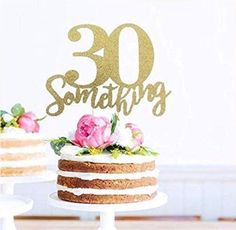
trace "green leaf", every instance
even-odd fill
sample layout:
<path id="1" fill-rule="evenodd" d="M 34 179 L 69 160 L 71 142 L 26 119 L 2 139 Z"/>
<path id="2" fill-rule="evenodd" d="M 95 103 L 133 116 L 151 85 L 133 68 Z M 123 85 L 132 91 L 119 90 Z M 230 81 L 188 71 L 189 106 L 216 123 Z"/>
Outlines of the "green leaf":
<path id="1" fill-rule="evenodd" d="M 119 149 L 115 149 L 111 151 L 112 157 L 112 158 L 117 159 L 122 153 Z"/>
<path id="2" fill-rule="evenodd" d="M 9 123 L 6 123 L 5 127 L 7 127 L 7 128 L 12 126 L 11 122 L 7 122 Z"/>
<path id="3" fill-rule="evenodd" d="M 85 154 L 89 154 L 89 150 L 86 148 L 82 148 L 80 149 L 79 149 L 76 155 L 77 156 L 81 156 Z"/>
<path id="4" fill-rule="evenodd" d="M 107 152 L 110 152 L 115 149 L 117 149 L 121 151 L 126 151 L 126 148 L 123 146 L 116 144 L 108 146 L 103 150 L 109 151 Z"/>
<path id="5" fill-rule="evenodd" d="M 59 137 L 61 138 L 51 140 L 50 143 L 52 149 L 54 150 L 55 154 L 60 155 L 61 155 L 61 154 L 60 150 L 67 144 L 73 144 L 70 140 L 65 137 Z"/>
<path id="6" fill-rule="evenodd" d="M 113 114 L 111 121 L 112 126 L 111 127 L 111 134 L 113 134 L 117 125 L 117 123 L 119 120 L 119 118 L 117 114 Z"/>
<path id="7" fill-rule="evenodd" d="M 90 148 L 89 150 L 88 148 L 89 154 L 93 155 L 97 155 L 102 153 L 103 151 L 103 149 L 97 148 Z"/>
<path id="8" fill-rule="evenodd" d="M 109 146 L 104 149 L 105 150 L 109 152 L 113 156 L 111 157 L 116 158 L 123 154 L 130 155 L 138 155 L 149 156 L 147 155 L 158 156 L 159 154 L 159 153 L 148 147 L 140 146 L 138 150 L 133 151 L 127 147 L 122 146 L 115 144 L 110 146 Z"/>
<path id="9" fill-rule="evenodd" d="M 141 148 L 145 149 L 147 152 L 148 153 L 154 156 L 156 156 L 160 155 L 158 152 L 148 147 L 144 147 L 142 146 Z"/>
<path id="10" fill-rule="evenodd" d="M 155 156 L 159 156 L 160 154 L 158 152 L 154 151 L 148 151 L 152 154 L 151 155 Z"/>
<path id="11" fill-rule="evenodd" d="M 22 105 L 18 103 L 14 105 L 11 109 L 11 111 L 13 115 L 13 116 L 17 117 L 15 116 L 20 116 L 25 113 L 25 110 L 23 106 L 22 108 Z"/>
<path id="12" fill-rule="evenodd" d="M 19 124 L 17 122 L 17 118 L 13 118 L 12 120 L 4 124 L 6 125 L 3 126 L 8 127 L 13 127 L 18 128 L 19 126 Z"/>
<path id="13" fill-rule="evenodd" d="M 4 129 L 3 128 L 5 127 L 6 123 L 0 115 L 0 128 Z"/>
<path id="14" fill-rule="evenodd" d="M 140 146 L 140 148 L 134 153 L 138 154 L 143 155 L 145 156 L 148 155 L 148 150 L 144 147 Z"/>
<path id="15" fill-rule="evenodd" d="M 7 114 L 9 113 L 3 110 L 0 110 L 0 116 L 2 116 L 3 114 Z"/>
<path id="16" fill-rule="evenodd" d="M 110 146 L 109 146 L 104 149 L 105 150 L 109 152 L 109 154 L 111 154 L 114 159 L 116 159 L 121 155 L 126 153 L 126 148 L 122 146 L 115 144 Z"/>

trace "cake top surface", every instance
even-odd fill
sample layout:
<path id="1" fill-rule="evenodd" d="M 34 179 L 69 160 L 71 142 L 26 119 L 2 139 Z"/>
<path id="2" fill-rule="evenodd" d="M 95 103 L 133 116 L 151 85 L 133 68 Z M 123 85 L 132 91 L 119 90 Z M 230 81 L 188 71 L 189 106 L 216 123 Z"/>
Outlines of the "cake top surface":
<path id="1" fill-rule="evenodd" d="M 40 128 L 40 124 L 38 123 L 46 117 L 41 118 L 37 118 L 35 114 L 32 111 L 26 112 L 24 107 L 20 104 L 18 103 L 13 106 L 10 111 L 8 111 L 0 109 L 0 138 L 28 138 L 32 139 L 37 138 L 42 138 L 44 137 L 39 134 Z"/>
<path id="2" fill-rule="evenodd" d="M 90 161 L 96 159 L 95 161 L 100 161 L 115 162 L 115 159 L 119 159 L 119 161 L 141 162 L 154 160 L 153 159 L 159 154 L 150 148 L 143 145 L 144 139 L 143 133 L 139 127 L 133 123 L 129 123 L 122 125 L 117 115 L 115 113 L 110 120 L 106 117 L 100 116 L 100 117 L 88 114 L 80 118 L 77 124 L 76 130 L 69 138 L 65 137 L 61 137 L 51 140 L 50 144 L 55 153 L 61 156 L 62 159 L 67 159 L 74 160 L 79 159 L 79 161 L 86 159 Z"/>
<path id="3" fill-rule="evenodd" d="M 43 140 L 47 138 L 42 134 L 40 133 L 29 133 L 25 132 L 25 130 L 20 128 L 8 127 L 10 128 L 6 128 L 1 132 L 0 133 L 0 140 L 19 139 L 24 140 Z"/>
<path id="4" fill-rule="evenodd" d="M 132 154 L 133 155 L 122 154 L 118 157 L 116 158 L 106 150 L 101 153 L 96 155 L 96 157 L 93 155 L 89 154 L 79 155 L 79 157 L 77 156 L 79 150 L 80 152 L 80 147 L 76 146 L 67 146 L 69 145 L 65 146 L 61 149 L 61 159 L 64 160 L 77 161 L 84 162 L 103 163 L 139 163 L 150 162 L 156 160 L 156 157 L 152 155 L 146 155 L 144 158 L 143 155 L 137 154 L 136 155 Z"/>

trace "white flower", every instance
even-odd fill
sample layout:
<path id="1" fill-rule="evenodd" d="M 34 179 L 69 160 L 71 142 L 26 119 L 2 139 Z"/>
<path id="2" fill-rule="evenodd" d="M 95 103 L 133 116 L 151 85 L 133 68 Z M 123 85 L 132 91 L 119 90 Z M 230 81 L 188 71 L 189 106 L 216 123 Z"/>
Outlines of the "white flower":
<path id="1" fill-rule="evenodd" d="M 130 129 L 125 127 L 125 125 L 121 125 L 118 127 L 119 133 L 119 137 L 117 143 L 119 145 L 124 146 L 122 147 L 127 147 L 132 148 L 133 144 L 132 137 L 132 133 Z"/>
<path id="2" fill-rule="evenodd" d="M 3 120 L 7 123 L 11 121 L 13 118 L 13 116 L 7 113 L 6 113 L 2 115 Z"/>

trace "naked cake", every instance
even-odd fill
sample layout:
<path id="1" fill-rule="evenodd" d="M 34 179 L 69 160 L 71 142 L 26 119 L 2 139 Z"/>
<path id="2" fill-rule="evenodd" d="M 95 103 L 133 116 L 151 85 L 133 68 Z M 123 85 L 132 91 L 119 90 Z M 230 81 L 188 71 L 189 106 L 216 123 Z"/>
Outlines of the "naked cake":
<path id="1" fill-rule="evenodd" d="M 37 119 L 34 113 L 30 112 L 25 112 L 24 108 L 19 104 L 15 104 L 17 105 L 13 106 L 10 113 L 0 109 L 0 177 L 13 176 L 18 176 L 33 175 L 45 172 L 47 169 L 47 159 L 45 151 L 45 142 L 43 136 L 39 132 L 40 127 Z"/>
<path id="2" fill-rule="evenodd" d="M 58 193 L 59 198 L 66 201 L 82 203 L 104 204 L 119 203 L 126 203 L 144 201 L 152 199 L 157 195 L 157 179 L 158 173 L 155 162 L 156 158 L 156 153 L 152 150 L 142 146 L 143 140 L 143 135 L 140 129 L 135 125 L 130 123 L 126 124 L 124 129 L 120 128 L 116 128 L 117 120 L 117 116 L 113 116 L 111 121 L 104 117 L 96 117 L 92 115 L 85 115 L 79 120 L 76 131 L 72 140 L 63 137 L 52 140 L 51 145 L 55 152 L 60 155 L 58 166 L 58 177 L 57 181 Z"/>

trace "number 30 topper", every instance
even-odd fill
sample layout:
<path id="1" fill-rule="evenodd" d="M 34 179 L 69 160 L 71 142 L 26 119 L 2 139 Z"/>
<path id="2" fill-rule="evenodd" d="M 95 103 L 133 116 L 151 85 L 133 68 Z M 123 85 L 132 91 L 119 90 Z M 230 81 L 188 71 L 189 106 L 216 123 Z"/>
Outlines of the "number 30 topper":
<path id="1" fill-rule="evenodd" d="M 138 105 L 145 96 L 145 94 L 149 102 L 155 102 L 152 111 L 155 116 L 160 116 L 165 112 L 166 104 L 166 98 L 171 92 L 166 93 L 164 83 L 159 81 L 154 84 L 147 84 L 145 87 L 143 84 L 151 72 L 154 61 L 154 51 L 152 43 L 146 32 L 141 28 L 134 24 L 123 24 L 118 27 L 108 36 L 105 30 L 98 26 L 89 24 L 84 24 L 73 27 L 67 35 L 72 42 L 78 42 L 81 38 L 81 34 L 78 30 L 85 28 L 90 30 L 93 34 L 93 43 L 88 51 L 78 52 L 74 52 L 73 55 L 81 58 L 86 57 L 92 59 L 96 65 L 96 77 L 94 81 L 85 85 L 76 82 L 79 78 L 79 73 L 75 70 L 70 70 L 64 75 L 54 75 L 47 80 L 46 86 L 48 91 L 54 97 L 55 101 L 48 105 L 46 111 L 48 115 L 55 116 L 61 114 L 64 110 L 65 105 L 69 105 L 73 103 L 86 103 L 89 99 L 91 102 L 91 107 L 104 109 L 108 107 L 115 108 L 117 112 L 123 112 L 124 115 L 129 115 L 133 109 L 134 105 Z M 139 52 L 139 70 L 137 79 L 134 83 L 130 84 L 123 82 L 120 76 L 119 65 L 119 41 L 120 33 L 125 28 L 131 28 L 137 33 Z M 62 85 L 61 86 L 62 89 L 69 85 L 77 92 L 74 93 L 68 90 L 62 97 L 53 87 L 53 81 L 61 81 Z M 109 78 L 116 84 L 103 85 Z M 104 50 L 103 56 L 95 54 L 102 49 Z"/>

